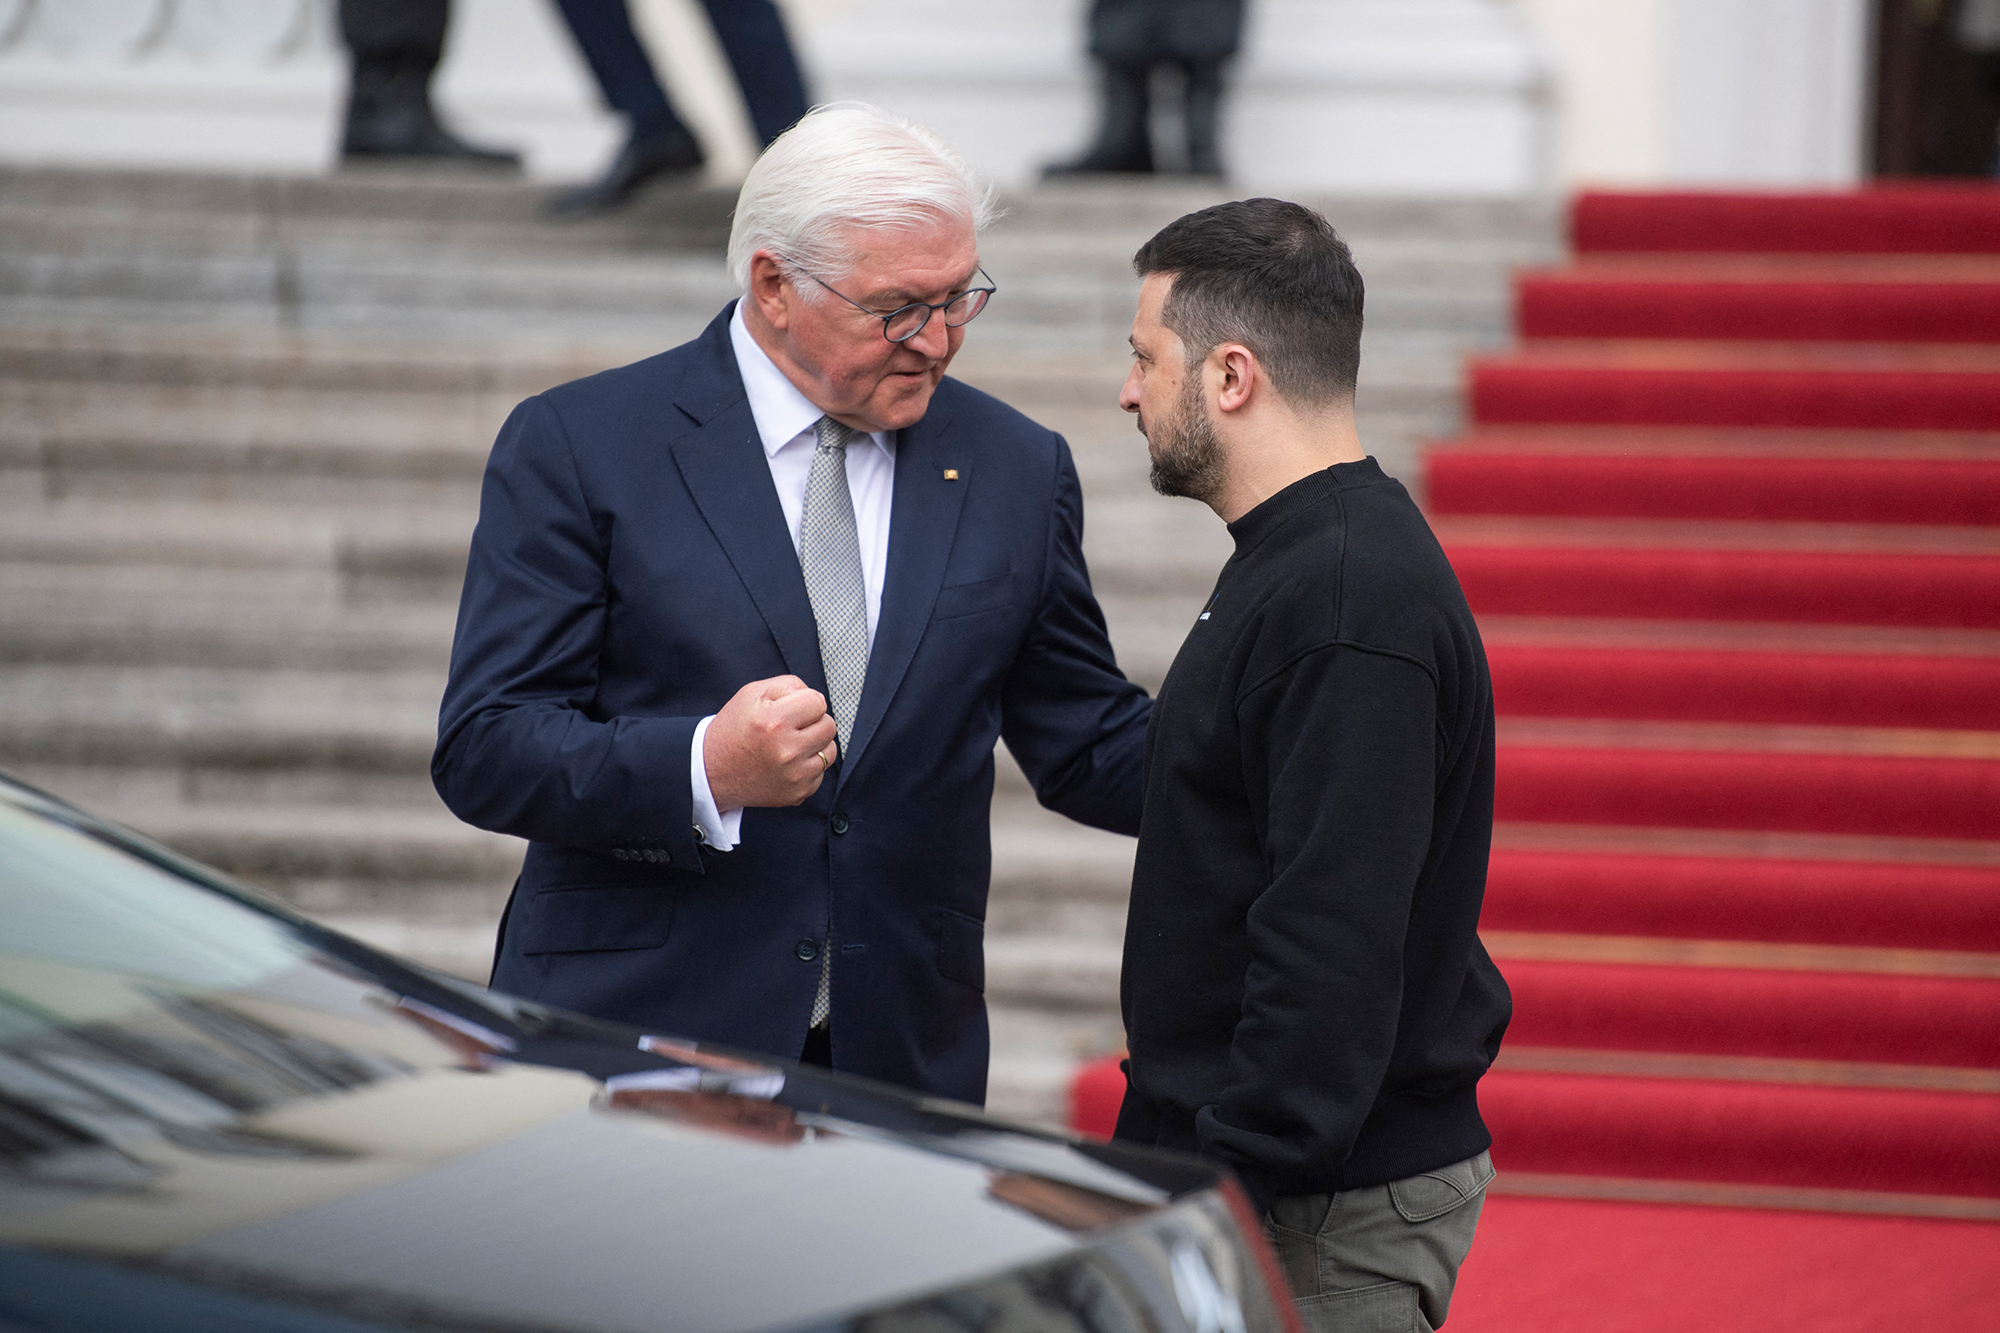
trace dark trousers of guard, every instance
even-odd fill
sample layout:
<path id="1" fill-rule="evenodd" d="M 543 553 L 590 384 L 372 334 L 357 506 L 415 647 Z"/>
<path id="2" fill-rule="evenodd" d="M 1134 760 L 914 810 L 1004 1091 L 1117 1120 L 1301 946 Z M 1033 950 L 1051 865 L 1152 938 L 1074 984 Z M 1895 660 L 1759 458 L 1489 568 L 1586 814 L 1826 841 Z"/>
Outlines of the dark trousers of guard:
<path id="1" fill-rule="evenodd" d="M 704 151 L 675 110 L 632 23 L 626 0 L 555 0 L 598 84 L 607 105 L 625 119 L 628 138 L 600 178 L 557 199 L 557 215 L 583 216 L 619 206 L 649 180 L 696 171 L 704 162 Z M 765 146 L 806 113 L 807 99 L 802 75 L 781 16 L 772 0 L 701 0 L 744 97 L 758 141 Z"/>
<path id="2" fill-rule="evenodd" d="M 741 90 L 760 144 L 767 145 L 804 114 L 807 107 L 802 76 L 782 18 L 772 0 L 703 0 L 703 5 Z M 640 138 L 673 127 L 686 132 L 634 29 L 625 0 L 557 0 L 558 7 L 593 73 L 609 107 L 626 117 L 631 134 Z"/>
<path id="3" fill-rule="evenodd" d="M 1100 70 L 1100 116 L 1096 141 L 1079 159 L 1049 168 L 1049 175 L 1089 173 L 1153 173 L 1164 164 L 1151 136 L 1155 87 L 1178 84 L 1182 130 L 1182 168 L 1191 174 L 1213 176 L 1223 174 L 1218 141 L 1225 64 L 1240 46 L 1245 0 L 1094 0 L 1089 17 L 1089 49 Z"/>
<path id="4" fill-rule="evenodd" d="M 456 137 L 437 117 L 430 95 L 431 80 L 442 57 L 449 21 L 449 0 L 341 0 L 339 11 L 340 31 L 353 59 L 342 145 L 343 158 L 351 163 L 372 160 L 410 159 L 451 164 L 507 169 L 519 167 L 516 153 L 476 147 Z"/>

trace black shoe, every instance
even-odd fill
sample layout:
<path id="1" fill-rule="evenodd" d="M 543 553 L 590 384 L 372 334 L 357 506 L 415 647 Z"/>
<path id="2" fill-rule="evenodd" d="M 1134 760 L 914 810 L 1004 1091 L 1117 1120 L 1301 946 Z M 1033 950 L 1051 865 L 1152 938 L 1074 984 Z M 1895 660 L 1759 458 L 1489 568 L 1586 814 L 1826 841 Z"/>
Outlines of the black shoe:
<path id="1" fill-rule="evenodd" d="M 556 196 L 548 210 L 555 217 L 581 217 L 611 211 L 629 199 L 641 186 L 656 178 L 697 172 L 704 164 L 704 155 L 698 142 L 683 128 L 676 126 L 641 137 L 630 138 L 600 179 Z"/>
<path id="2" fill-rule="evenodd" d="M 1147 65 L 1105 65 L 1101 96 L 1101 122 L 1097 142 L 1078 159 L 1044 167 L 1044 179 L 1084 174 L 1150 174 L 1155 170 L 1149 128 L 1151 68 Z"/>
<path id="3" fill-rule="evenodd" d="M 520 155 L 516 152 L 478 147 L 458 138 L 438 122 L 427 98 L 389 103 L 364 103 L 358 100 L 350 106 L 343 142 L 343 161 L 352 164 L 403 162 L 519 171 Z"/>

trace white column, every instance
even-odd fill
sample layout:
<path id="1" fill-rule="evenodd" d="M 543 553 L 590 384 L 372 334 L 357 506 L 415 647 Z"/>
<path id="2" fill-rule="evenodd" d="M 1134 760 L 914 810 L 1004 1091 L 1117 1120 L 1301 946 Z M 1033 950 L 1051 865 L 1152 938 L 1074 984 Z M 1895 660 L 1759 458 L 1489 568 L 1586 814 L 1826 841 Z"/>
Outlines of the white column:
<path id="1" fill-rule="evenodd" d="M 1666 179 L 1677 182 L 1844 186 L 1858 182 L 1862 171 L 1867 97 L 1868 8 L 1864 0 L 1669 0 L 1663 36 L 1663 105 Z"/>
<path id="2" fill-rule="evenodd" d="M 1513 0 L 1554 56 L 1560 180 L 1565 184 L 1659 185 L 1844 186 L 1859 181 L 1865 157 L 1871 36 L 1867 0 Z"/>

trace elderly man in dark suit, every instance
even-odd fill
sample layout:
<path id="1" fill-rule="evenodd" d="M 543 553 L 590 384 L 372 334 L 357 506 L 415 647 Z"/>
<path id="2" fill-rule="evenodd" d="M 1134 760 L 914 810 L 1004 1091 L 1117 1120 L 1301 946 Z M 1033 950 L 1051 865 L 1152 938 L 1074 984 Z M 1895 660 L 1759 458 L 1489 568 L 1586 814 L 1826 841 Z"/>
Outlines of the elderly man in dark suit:
<path id="1" fill-rule="evenodd" d="M 532 840 L 497 948 L 495 987 L 612 1020 L 804 1059 L 973 1102 L 983 1101 L 989 1047 L 982 991 L 994 744 L 1003 738 L 1046 805 L 1098 828 L 1137 832 L 1148 698 L 1118 672 L 1080 552 L 1081 496 L 1064 440 L 944 372 L 992 290 L 979 265 L 977 235 L 991 204 L 960 159 L 924 131 L 866 106 L 814 112 L 765 152 L 744 183 L 729 258 L 745 294 L 689 345 L 528 399 L 504 425 L 488 466 L 432 773 L 448 806 L 472 823 Z"/>

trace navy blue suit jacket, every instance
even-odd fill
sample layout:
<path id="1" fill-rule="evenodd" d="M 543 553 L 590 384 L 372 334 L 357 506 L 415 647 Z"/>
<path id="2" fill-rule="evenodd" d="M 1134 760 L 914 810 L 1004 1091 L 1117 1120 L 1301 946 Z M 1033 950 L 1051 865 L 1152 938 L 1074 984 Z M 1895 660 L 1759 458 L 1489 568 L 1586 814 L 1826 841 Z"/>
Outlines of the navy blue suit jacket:
<path id="1" fill-rule="evenodd" d="M 988 1057 L 982 959 L 996 737 L 1003 737 L 1047 806 L 1090 825 L 1137 834 L 1148 697 L 1118 672 L 1082 558 L 1080 488 L 1065 441 L 994 399 L 947 377 L 922 421 L 898 433 L 890 540 L 881 610 L 849 752 L 800 807 L 746 810 L 738 849 L 715 854 L 693 839 L 689 761 L 693 729 L 748 681 L 791 673 L 824 690 L 814 617 L 728 339 L 726 309 L 694 343 L 527 399 L 502 427 L 485 476 L 433 764 L 437 790 L 463 820 L 532 840 L 500 933 L 494 987 L 644 1028 L 796 1057 L 821 972 L 816 950 L 831 937 L 834 1064 L 938 1095 L 983 1101 Z"/>

